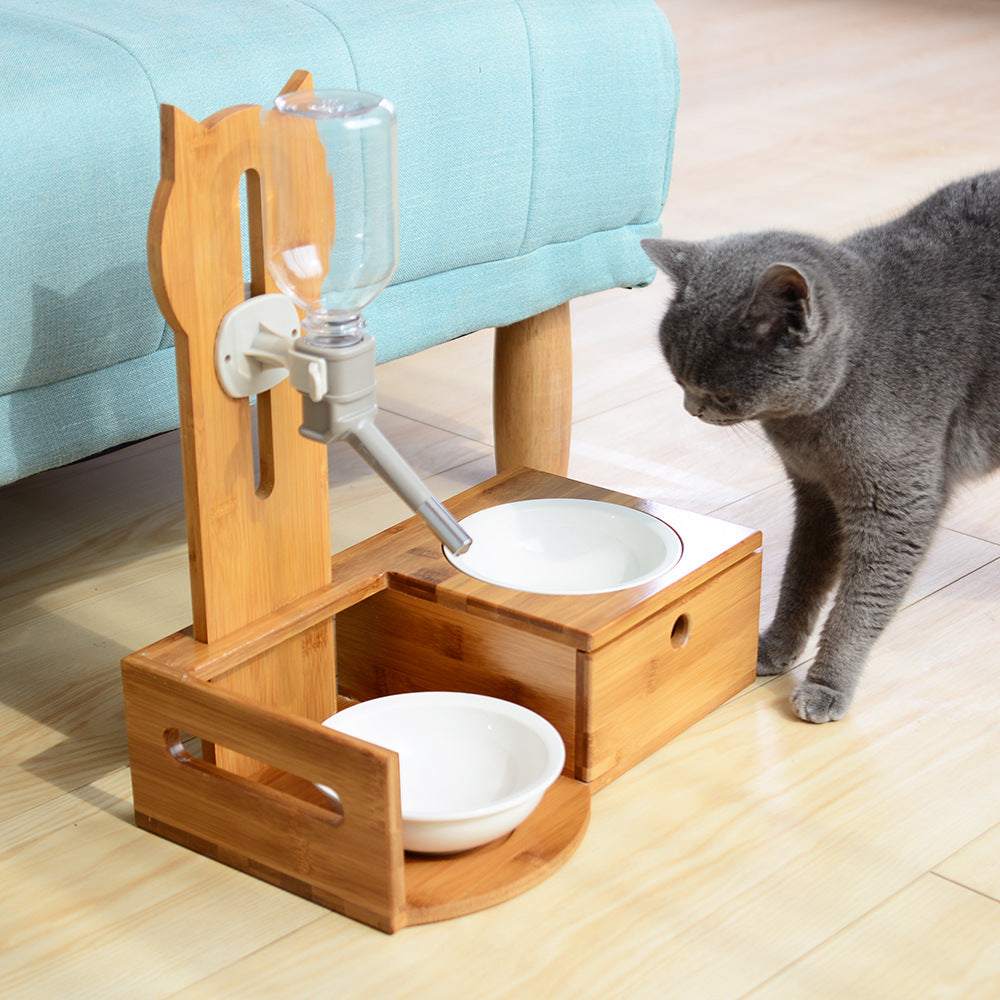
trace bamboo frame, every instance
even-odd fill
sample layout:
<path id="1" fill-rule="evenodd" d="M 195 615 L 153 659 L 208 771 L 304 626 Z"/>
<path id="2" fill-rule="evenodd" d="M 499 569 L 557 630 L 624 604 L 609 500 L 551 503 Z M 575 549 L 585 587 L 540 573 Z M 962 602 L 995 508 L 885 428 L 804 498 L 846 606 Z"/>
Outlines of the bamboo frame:
<path id="1" fill-rule="evenodd" d="M 178 375 L 194 625 L 122 660 L 122 673 L 136 820 L 140 826 L 387 932 L 491 906 L 525 890 L 560 868 L 581 841 L 590 815 L 590 795 L 753 680 L 760 581 L 760 534 L 532 469 L 511 469 L 449 501 L 456 518 L 498 503 L 541 497 L 579 497 L 636 507 L 672 523 L 684 541 L 681 562 L 660 580 L 630 590 L 571 598 L 518 593 L 473 579 L 451 566 L 423 522 L 415 517 L 330 559 L 326 450 L 298 435 L 299 398 L 286 382 L 259 396 L 261 458 L 254 472 L 249 404 L 225 395 L 213 372 L 214 338 L 221 317 L 243 297 L 238 188 L 247 179 L 253 293 L 270 290 L 264 271 L 260 221 L 264 197 L 258 107 L 229 108 L 198 124 L 173 107 L 162 108 L 163 175 L 150 216 L 150 276 L 160 306 L 177 333 Z M 456 857 L 422 858 L 403 855 L 398 755 L 321 726 L 345 701 L 422 688 L 462 690 L 508 698 L 535 710 L 557 726 L 567 748 L 567 767 L 533 814 L 509 836 Z M 564 472 L 570 406 L 568 308 L 562 307 L 498 332 L 498 463 L 504 466 L 529 458 Z M 336 812 L 316 789 L 317 782 L 335 788 L 342 806 Z M 309 74 L 297 73 L 285 90 L 311 86 Z"/>

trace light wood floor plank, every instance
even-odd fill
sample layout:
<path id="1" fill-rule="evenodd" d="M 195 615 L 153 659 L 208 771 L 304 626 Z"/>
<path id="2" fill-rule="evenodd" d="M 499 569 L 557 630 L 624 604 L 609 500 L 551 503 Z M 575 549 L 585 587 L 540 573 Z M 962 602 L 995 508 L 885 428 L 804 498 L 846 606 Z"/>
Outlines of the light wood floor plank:
<path id="1" fill-rule="evenodd" d="M 4 902 L 0 910 L 0 979 L 5 997 L 163 997 L 232 963 L 270 941 L 327 914 L 314 905 L 137 829 L 132 821 L 128 770 L 120 769 L 82 791 L 0 823 L 0 884 L 4 884 Z"/>
<path id="2" fill-rule="evenodd" d="M 749 994 L 746 1000 L 845 1000 L 884 1000 L 888 997 L 905 997 L 909 1000 L 930 1000 L 941 997 L 960 997 L 964 1000 L 994 1000 L 1000 992 L 1000 904 L 929 873 L 765 985 Z"/>
<path id="3" fill-rule="evenodd" d="M 933 869 L 936 873 L 980 893 L 987 895 L 1000 902 L 1000 825 L 987 831 Z"/>

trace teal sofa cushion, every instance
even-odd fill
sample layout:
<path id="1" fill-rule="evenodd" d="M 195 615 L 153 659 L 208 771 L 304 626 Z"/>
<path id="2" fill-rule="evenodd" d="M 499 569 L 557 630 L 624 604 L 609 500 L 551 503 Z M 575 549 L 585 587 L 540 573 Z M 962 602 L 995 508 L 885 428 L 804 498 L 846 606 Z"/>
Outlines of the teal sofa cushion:
<path id="1" fill-rule="evenodd" d="M 654 275 L 638 239 L 656 234 L 669 180 L 677 96 L 677 60 L 669 25 L 652 0 L 365 0 L 173 0 L 168 4 L 115 0 L 0 0 L 0 484 L 178 425 L 171 336 L 153 300 L 146 267 L 146 226 L 159 171 L 159 104 L 170 102 L 198 120 L 232 104 L 267 104 L 296 69 L 310 69 L 316 86 L 359 88 L 383 94 L 395 104 L 399 120 L 400 263 L 391 285 L 366 311 L 383 362 L 475 330 L 515 322 L 577 296 L 612 287 L 646 284 Z"/>

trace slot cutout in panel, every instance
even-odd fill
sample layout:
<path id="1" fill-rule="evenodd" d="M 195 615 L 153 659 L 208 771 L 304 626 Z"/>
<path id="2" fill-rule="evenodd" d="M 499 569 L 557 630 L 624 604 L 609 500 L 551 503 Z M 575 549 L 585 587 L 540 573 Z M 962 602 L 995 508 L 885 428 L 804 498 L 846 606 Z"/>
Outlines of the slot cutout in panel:
<path id="1" fill-rule="evenodd" d="M 328 785 L 322 791 L 314 784 L 306 779 L 253 758 L 247 758 L 259 766 L 258 782 L 293 798 L 322 808 L 328 812 L 335 826 L 344 820 L 344 807 L 339 795 L 334 788 Z M 164 731 L 165 744 L 171 756 L 182 765 L 210 769 L 214 772 L 234 773 L 205 758 L 202 754 L 203 741 L 196 736 L 172 728 Z M 220 748 L 211 744 L 213 752 Z"/>

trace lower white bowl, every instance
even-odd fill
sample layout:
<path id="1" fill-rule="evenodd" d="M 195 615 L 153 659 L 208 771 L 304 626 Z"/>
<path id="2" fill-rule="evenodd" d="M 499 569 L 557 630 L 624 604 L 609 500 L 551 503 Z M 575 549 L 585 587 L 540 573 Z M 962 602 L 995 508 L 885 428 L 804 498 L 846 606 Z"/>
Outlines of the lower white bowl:
<path id="1" fill-rule="evenodd" d="M 348 707 L 323 722 L 326 727 L 392 750 L 399 754 L 403 845 L 406 850 L 425 853 L 449 853 L 470 849 L 507 834 L 531 814 L 562 771 L 565 761 L 565 747 L 556 729 L 540 715 L 506 700 L 455 692 L 419 692 L 377 698 Z M 334 802 L 336 791 L 318 786 Z"/>

